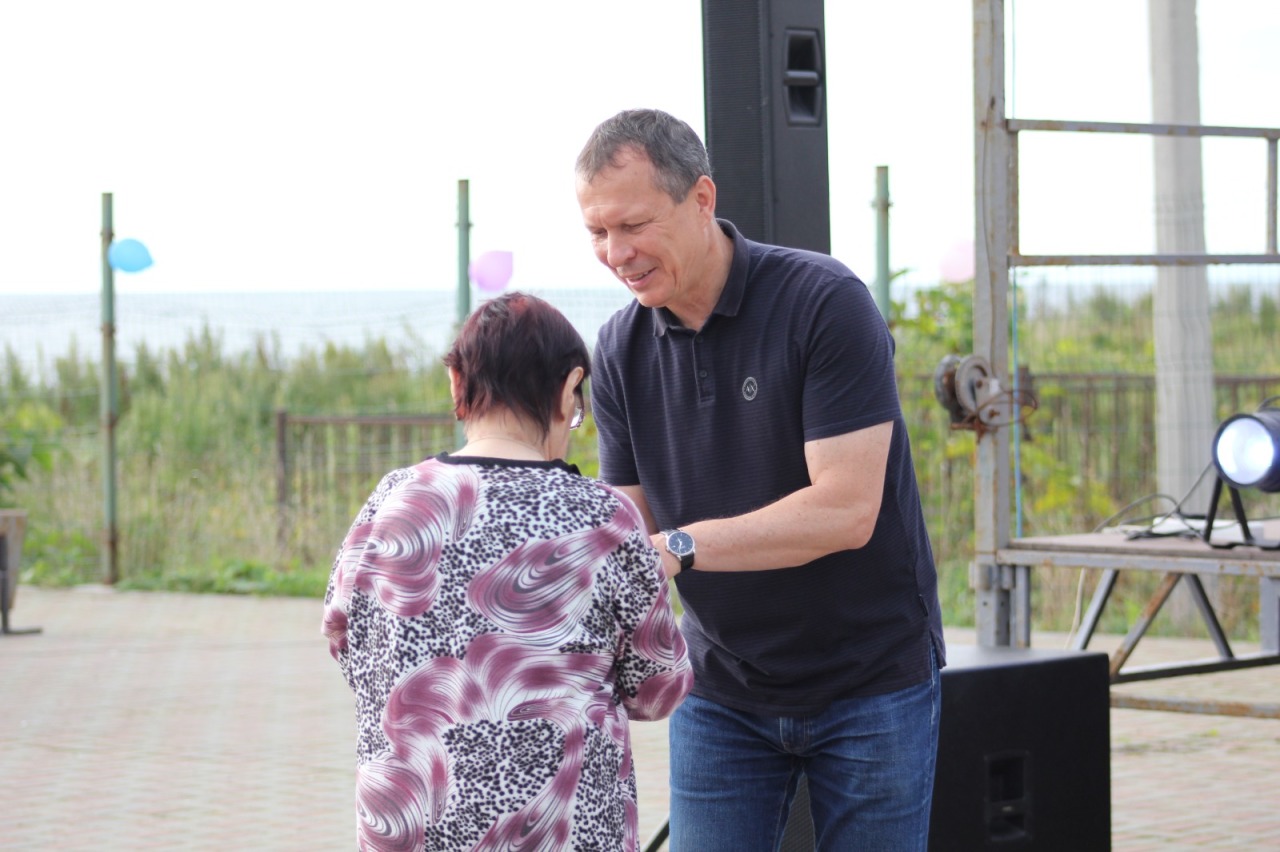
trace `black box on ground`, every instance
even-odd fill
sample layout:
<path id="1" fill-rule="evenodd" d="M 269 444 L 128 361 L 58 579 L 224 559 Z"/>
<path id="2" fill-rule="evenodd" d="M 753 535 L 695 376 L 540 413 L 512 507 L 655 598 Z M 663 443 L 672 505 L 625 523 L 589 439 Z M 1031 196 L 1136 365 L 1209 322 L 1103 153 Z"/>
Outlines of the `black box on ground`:
<path id="1" fill-rule="evenodd" d="M 930 852 L 972 852 L 976 850 L 1089 852 L 1110 849 L 1109 659 L 1104 653 L 1061 650 L 948 646 L 948 664 L 942 675 L 942 712 L 929 844 Z"/>

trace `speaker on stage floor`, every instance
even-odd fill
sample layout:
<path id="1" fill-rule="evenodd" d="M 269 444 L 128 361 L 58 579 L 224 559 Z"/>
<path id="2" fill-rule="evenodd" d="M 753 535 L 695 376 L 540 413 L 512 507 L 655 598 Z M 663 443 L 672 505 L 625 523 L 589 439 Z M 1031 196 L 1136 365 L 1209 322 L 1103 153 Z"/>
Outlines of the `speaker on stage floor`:
<path id="1" fill-rule="evenodd" d="M 1107 654 L 1095 652 L 950 646 L 942 680 L 942 712 L 929 844 L 930 852 L 975 852 L 979 850 L 1063 852 L 1110 849 L 1109 673 Z"/>
<path id="2" fill-rule="evenodd" d="M 717 190 L 717 214 L 732 221 L 749 239 L 830 253 L 829 185 L 823 0 L 703 0 L 706 142 Z"/>
<path id="3" fill-rule="evenodd" d="M 949 646 L 947 667 L 942 672 L 942 709 L 929 841 L 929 852 L 1031 852 L 1091 852 L 1110 849 L 1109 672 L 1107 655 L 1095 652 Z M 802 785 L 790 812 L 783 840 L 783 852 L 813 852 L 815 840 L 806 787 Z"/>
<path id="4" fill-rule="evenodd" d="M 781 842 L 781 852 L 814 852 L 816 841 L 810 806 L 807 779 L 802 776 L 790 809 Z"/>

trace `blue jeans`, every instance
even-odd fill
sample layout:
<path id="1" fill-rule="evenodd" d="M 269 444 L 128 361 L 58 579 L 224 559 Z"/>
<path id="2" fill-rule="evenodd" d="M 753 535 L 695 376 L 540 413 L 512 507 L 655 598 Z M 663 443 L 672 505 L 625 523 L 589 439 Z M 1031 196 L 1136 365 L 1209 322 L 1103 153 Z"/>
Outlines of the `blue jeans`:
<path id="1" fill-rule="evenodd" d="M 941 706 L 939 675 L 935 664 L 930 681 L 897 692 L 836 702 L 819 715 L 798 717 L 765 716 L 737 711 L 690 694 L 669 721 L 671 802 L 669 819 L 671 852 L 741 852 L 778 850 L 801 773 L 807 777 L 817 850 L 830 852 L 926 850 Z"/>

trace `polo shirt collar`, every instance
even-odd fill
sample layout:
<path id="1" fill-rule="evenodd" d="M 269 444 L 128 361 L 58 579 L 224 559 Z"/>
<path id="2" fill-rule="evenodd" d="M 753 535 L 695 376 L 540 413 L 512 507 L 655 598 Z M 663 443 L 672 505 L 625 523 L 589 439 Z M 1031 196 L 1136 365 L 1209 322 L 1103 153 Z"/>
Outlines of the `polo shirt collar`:
<path id="1" fill-rule="evenodd" d="M 729 272 L 724 288 L 711 315 L 737 316 L 744 295 L 749 265 L 749 252 L 746 240 L 729 220 L 716 219 L 722 230 L 731 239 L 733 246 L 733 255 Z M 652 311 L 654 331 L 655 337 L 662 337 L 669 328 L 683 328 L 667 308 L 663 307 Z"/>

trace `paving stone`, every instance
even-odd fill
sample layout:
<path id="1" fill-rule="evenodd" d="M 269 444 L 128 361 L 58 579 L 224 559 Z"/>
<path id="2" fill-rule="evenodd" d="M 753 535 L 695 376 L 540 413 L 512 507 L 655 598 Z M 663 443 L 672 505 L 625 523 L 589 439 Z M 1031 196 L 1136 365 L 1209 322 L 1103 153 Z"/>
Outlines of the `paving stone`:
<path id="1" fill-rule="evenodd" d="M 41 625 L 40 635 L 0 637 L 0 798 L 6 813 L 0 847 L 5 850 L 348 850 L 354 847 L 354 719 L 351 696 L 319 632 L 319 601 L 112 591 L 99 586 L 60 591 L 23 587 L 11 616 L 15 627 Z M 1280 849 L 1280 808 L 1275 807 L 1275 769 L 1280 763 L 1280 720 L 1117 709 L 1111 712 L 1113 849 L 1119 852 L 1196 849 Z M 1115 687 L 1140 695 L 1280 703 L 1280 669 L 1260 668 Z M 631 725 L 640 799 L 640 839 L 645 842 L 665 822 L 667 807 L 667 729 L 665 721 Z M 1134 665 L 1214 657 L 1208 640 L 1145 638 L 1130 661 Z M 1061 648 L 1065 637 L 1037 633 L 1034 644 Z M 973 643 L 972 631 L 947 631 L 954 643 Z M 1097 636 L 1094 646 L 1109 651 L 1119 639 Z M 1257 651 L 1242 643 L 1236 654 Z"/>

